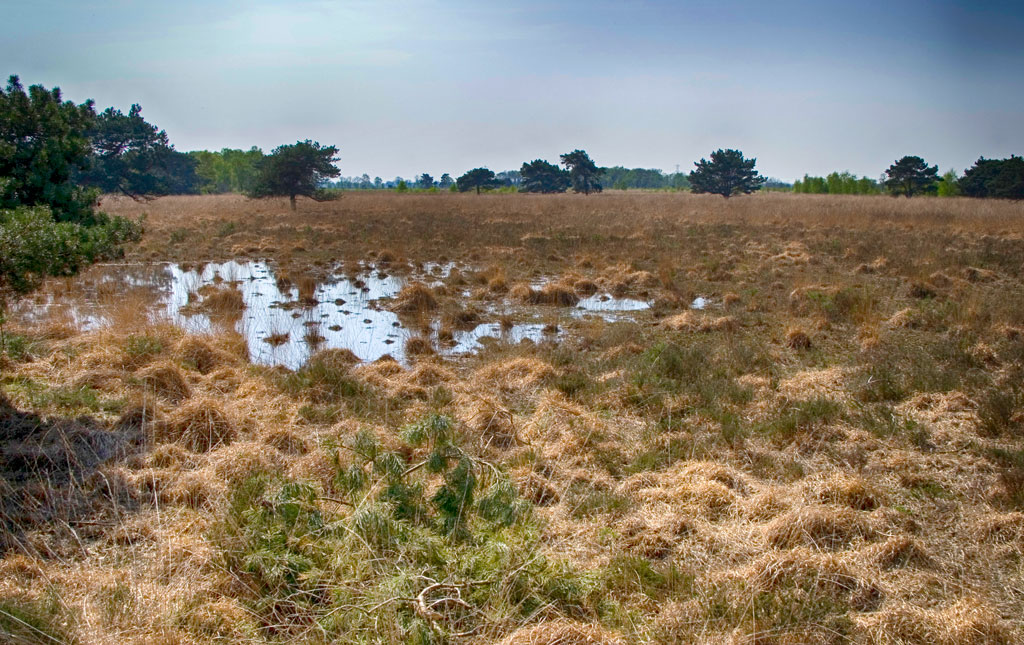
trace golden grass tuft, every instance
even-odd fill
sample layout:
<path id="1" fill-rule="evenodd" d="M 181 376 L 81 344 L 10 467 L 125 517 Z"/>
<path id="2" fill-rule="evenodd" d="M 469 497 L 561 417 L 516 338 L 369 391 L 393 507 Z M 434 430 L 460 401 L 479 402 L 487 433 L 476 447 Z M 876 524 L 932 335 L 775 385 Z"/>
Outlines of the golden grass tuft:
<path id="1" fill-rule="evenodd" d="M 195 452 L 206 452 L 222 444 L 231 442 L 238 434 L 235 424 L 215 399 L 203 397 L 191 399 L 171 413 L 165 422 L 157 425 L 157 439 L 161 441 L 174 441 Z"/>
<path id="2" fill-rule="evenodd" d="M 172 403 L 177 403 L 191 396 L 191 389 L 181 370 L 177 365 L 167 362 L 162 362 L 148 366 L 139 372 L 138 376 L 146 392 L 154 394 Z"/>
<path id="3" fill-rule="evenodd" d="M 510 289 L 509 294 L 512 298 L 525 304 L 536 305 L 548 305 L 564 307 L 572 307 L 579 303 L 579 298 L 574 291 L 573 287 L 555 283 L 545 284 L 541 289 L 536 290 L 525 284 L 520 283 L 515 285 Z"/>
<path id="4" fill-rule="evenodd" d="M 765 537 L 772 547 L 784 549 L 806 546 L 824 550 L 832 550 L 848 546 L 858 539 L 865 539 L 873 536 L 874 532 L 868 522 L 856 511 L 849 509 L 838 509 L 826 506 L 806 506 L 788 512 L 772 520 L 765 528 Z"/>
<path id="5" fill-rule="evenodd" d="M 407 356 L 414 357 L 429 356 L 435 354 L 432 342 L 429 338 L 422 336 L 410 336 L 405 341 L 404 346 L 404 350 Z"/>
<path id="6" fill-rule="evenodd" d="M 869 545 L 860 551 L 860 558 L 865 562 L 882 569 L 892 569 L 906 567 L 927 568 L 935 565 L 935 559 L 919 540 L 906 536 L 893 536 L 882 542 Z"/>
<path id="7" fill-rule="evenodd" d="M 736 331 L 740 326 L 739 320 L 732 316 L 712 317 L 690 310 L 681 313 L 664 319 L 661 324 L 672 331 L 697 332 L 705 333 L 712 332 L 729 332 Z"/>
<path id="8" fill-rule="evenodd" d="M 878 612 L 859 616 L 856 621 L 857 629 L 866 641 L 880 645 L 1007 645 L 1018 642 L 1017 637 L 1001 619 L 998 613 L 990 606 L 975 599 L 962 599 L 943 609 L 928 609 L 903 603 L 888 607 Z"/>
<path id="9" fill-rule="evenodd" d="M 519 391 L 534 389 L 551 381 L 558 374 L 551 365 L 539 359 L 531 357 L 516 357 L 508 360 L 490 363 L 484 367 L 477 370 L 474 375 L 478 382 L 491 384 L 506 392 Z"/>
<path id="10" fill-rule="evenodd" d="M 264 442 L 254 441 L 241 441 L 221 446 L 207 454 L 207 467 L 221 480 L 230 485 L 236 485 L 243 482 L 253 476 L 262 474 L 273 475 L 283 472 L 286 466 L 287 459 L 280 451 Z"/>
<path id="11" fill-rule="evenodd" d="M 242 293 L 233 287 L 211 285 L 200 292 L 203 297 L 199 310 L 212 317 L 220 317 L 228 319 L 234 319 L 241 316 L 246 307 Z"/>
<path id="12" fill-rule="evenodd" d="M 824 479 L 812 485 L 814 498 L 821 502 L 834 504 L 847 507 L 854 510 L 869 511 L 877 508 L 880 504 L 881 496 L 875 487 L 862 477 L 856 474 L 834 471 Z"/>
<path id="13" fill-rule="evenodd" d="M 479 441 L 483 447 L 507 448 L 516 444 L 518 440 L 512 412 L 490 397 L 478 395 L 461 395 L 458 399 L 458 408 L 457 417 Z"/>
<path id="14" fill-rule="evenodd" d="M 266 431 L 260 436 L 263 443 L 286 455 L 295 456 L 303 455 L 309 452 L 310 448 L 310 441 L 296 430 L 286 427 L 276 427 Z"/>
<path id="15" fill-rule="evenodd" d="M 338 371 L 346 371 L 361 362 L 359 358 L 350 350 L 342 348 L 326 348 L 313 353 L 307 361 L 306 366 L 314 365 Z"/>
<path id="16" fill-rule="evenodd" d="M 173 354 L 177 360 L 204 375 L 214 371 L 221 367 L 235 362 L 235 358 L 225 350 L 216 346 L 217 338 L 208 336 L 195 334 L 186 334 L 176 344 L 173 350 Z"/>
<path id="17" fill-rule="evenodd" d="M 500 641 L 500 645 L 625 645 L 626 641 L 617 633 L 608 630 L 596 624 L 588 624 L 562 619 L 557 619 L 526 627 L 521 627 L 504 639 Z"/>
<path id="18" fill-rule="evenodd" d="M 438 302 L 433 291 L 428 286 L 421 282 L 413 282 L 403 287 L 391 304 L 390 309 L 395 312 L 409 314 L 430 312 L 436 310 L 438 306 Z"/>

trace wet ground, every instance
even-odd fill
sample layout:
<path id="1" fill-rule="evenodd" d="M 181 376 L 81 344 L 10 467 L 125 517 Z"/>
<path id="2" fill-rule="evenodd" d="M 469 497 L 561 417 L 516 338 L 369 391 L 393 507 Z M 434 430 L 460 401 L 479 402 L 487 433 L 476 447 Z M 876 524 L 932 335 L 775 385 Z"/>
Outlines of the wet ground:
<path id="1" fill-rule="evenodd" d="M 192 268 L 173 263 L 98 266 L 71 282 L 66 291 L 70 296 L 38 300 L 21 305 L 21 316 L 32 320 L 60 308 L 81 329 L 97 328 L 110 322 L 106 312 L 121 291 L 144 289 L 153 294 L 152 317 L 167 319 L 193 333 L 216 332 L 220 324 L 232 327 L 247 339 L 252 363 L 299 368 L 315 350 L 327 348 L 346 348 L 364 361 L 373 361 L 387 354 L 405 363 L 405 340 L 415 335 L 430 339 L 436 351 L 450 356 L 478 351 L 486 343 L 556 340 L 564 332 L 563 324 L 577 318 L 597 315 L 609 321 L 634 318 L 652 305 L 647 301 L 598 293 L 580 300 L 576 307 L 526 306 L 503 299 L 479 303 L 484 312 L 482 323 L 466 329 L 451 330 L 451 338 L 439 339 L 440 317 L 412 321 L 390 310 L 387 306 L 408 282 L 421 281 L 432 286 L 440 285 L 456 265 L 426 264 L 416 270 L 406 267 L 401 276 L 373 266 L 360 265 L 348 275 L 337 270 L 318 280 L 306 277 L 294 285 L 290 276 L 277 275 L 268 263 L 231 261 Z M 219 294 L 237 306 L 230 308 L 211 306 Z M 709 302 L 699 297 L 691 306 L 702 310 Z M 228 290 L 237 290 L 240 300 Z"/>

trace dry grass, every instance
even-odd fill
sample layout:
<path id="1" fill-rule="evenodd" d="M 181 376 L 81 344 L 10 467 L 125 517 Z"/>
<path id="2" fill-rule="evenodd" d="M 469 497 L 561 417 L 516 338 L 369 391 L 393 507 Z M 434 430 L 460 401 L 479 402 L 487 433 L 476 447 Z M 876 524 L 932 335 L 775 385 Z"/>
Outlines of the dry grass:
<path id="1" fill-rule="evenodd" d="M 254 201 L 238 197 L 165 198 L 144 204 L 104 197 L 104 209 L 121 215 L 148 211 L 146 237 L 129 259 L 196 261 L 265 257 L 307 301 L 337 261 L 352 276 L 368 264 L 395 277 L 413 275 L 425 262 L 459 262 L 449 277 L 413 278 L 391 303 L 411 332 L 404 363 L 386 359 L 364 365 L 348 350 L 322 349 L 298 372 L 249 364 L 245 338 L 234 331 L 192 336 L 149 316 L 153 293 L 122 293 L 98 268 L 74 281 L 55 281 L 13 315 L 5 330 L 13 341 L 0 364 L 0 609 L 18 608 L 64 640 L 101 643 L 410 642 L 571 643 L 1007 643 L 1024 641 L 1024 443 L 1019 432 L 1024 364 L 1024 205 L 1000 202 L 765 194 L 737 199 L 612 191 L 598 196 L 348 194 L 333 203 Z M 467 540 L 443 538 L 431 521 L 392 522 L 362 503 L 388 490 L 393 509 L 408 491 L 385 481 L 386 462 L 365 469 L 373 483 L 351 495 L 343 485 L 358 454 L 376 450 L 405 459 L 429 512 L 445 481 L 426 444 L 406 442 L 408 426 L 436 413 L 451 417 L 449 464 L 467 456 L 485 496 L 496 473 L 507 473 L 533 516 L 506 528 L 475 519 Z M 499 320 L 506 331 L 525 321 L 562 330 L 535 343 L 488 342 L 475 356 L 446 355 L 444 336 Z M 596 292 L 647 300 L 652 310 L 598 318 L 565 308 Z M 198 306 L 234 325 L 244 306 L 239 290 L 225 281 L 197 295 Z M 96 300 L 104 327 L 82 332 L 68 311 L 85 294 Z M 414 600 L 429 582 L 454 585 L 425 612 Z M 257 501 L 233 507 L 254 476 L 270 487 Z M 312 495 L 285 500 L 285 482 L 306 482 Z M 280 521 L 309 517 L 310 533 Z M 227 239 L 216 234 L 227 222 L 243 222 Z M 709 300 L 703 312 L 688 309 L 696 295 Z M 60 306 L 33 319 L 50 297 Z M 443 349 L 426 352 L 436 329 Z"/>

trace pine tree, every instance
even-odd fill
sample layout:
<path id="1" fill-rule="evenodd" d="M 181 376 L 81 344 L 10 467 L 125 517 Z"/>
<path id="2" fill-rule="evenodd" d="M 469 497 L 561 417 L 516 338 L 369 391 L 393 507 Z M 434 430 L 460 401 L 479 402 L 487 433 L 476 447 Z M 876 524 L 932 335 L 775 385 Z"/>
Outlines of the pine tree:
<path id="1" fill-rule="evenodd" d="M 739 193 L 747 194 L 758 190 L 766 180 L 753 169 L 757 159 L 745 159 L 740 151 L 731 149 L 720 149 L 710 154 L 711 160 L 702 159 L 694 164 L 697 168 L 688 175 L 693 193 L 706 193 L 719 194 L 726 198 Z"/>

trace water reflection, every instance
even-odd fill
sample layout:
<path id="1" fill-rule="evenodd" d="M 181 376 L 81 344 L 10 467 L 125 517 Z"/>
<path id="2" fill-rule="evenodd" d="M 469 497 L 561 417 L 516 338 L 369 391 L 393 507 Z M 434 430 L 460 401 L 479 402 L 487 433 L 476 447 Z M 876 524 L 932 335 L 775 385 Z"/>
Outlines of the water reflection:
<path id="1" fill-rule="evenodd" d="M 374 361 L 387 354 L 405 363 L 404 342 L 413 335 L 428 337 L 439 352 L 452 355 L 467 354 L 480 350 L 491 339 L 506 343 L 539 342 L 558 338 L 562 332 L 542 323 L 530 322 L 514 325 L 485 322 L 467 330 L 455 330 L 441 342 L 437 318 L 415 321 L 401 318 L 387 306 L 409 280 L 419 280 L 435 285 L 452 271 L 455 263 L 427 263 L 402 278 L 362 265 L 356 275 L 331 274 L 326 278 L 277 274 L 267 263 L 230 261 L 193 268 L 176 264 L 99 266 L 73 282 L 68 291 L 75 299 L 33 303 L 22 315 L 28 320 L 38 319 L 54 306 L 66 307 L 75 324 L 86 331 L 110 323 L 111 300 L 128 289 L 139 288 L 155 293 L 154 314 L 194 333 L 209 333 L 230 327 L 246 337 L 252 363 L 300 368 L 317 349 L 347 348 L 363 361 Z M 581 300 L 573 312 L 576 317 L 591 312 L 611 318 L 650 308 L 649 302 L 598 294 Z M 517 306 L 507 301 L 501 307 Z"/>

